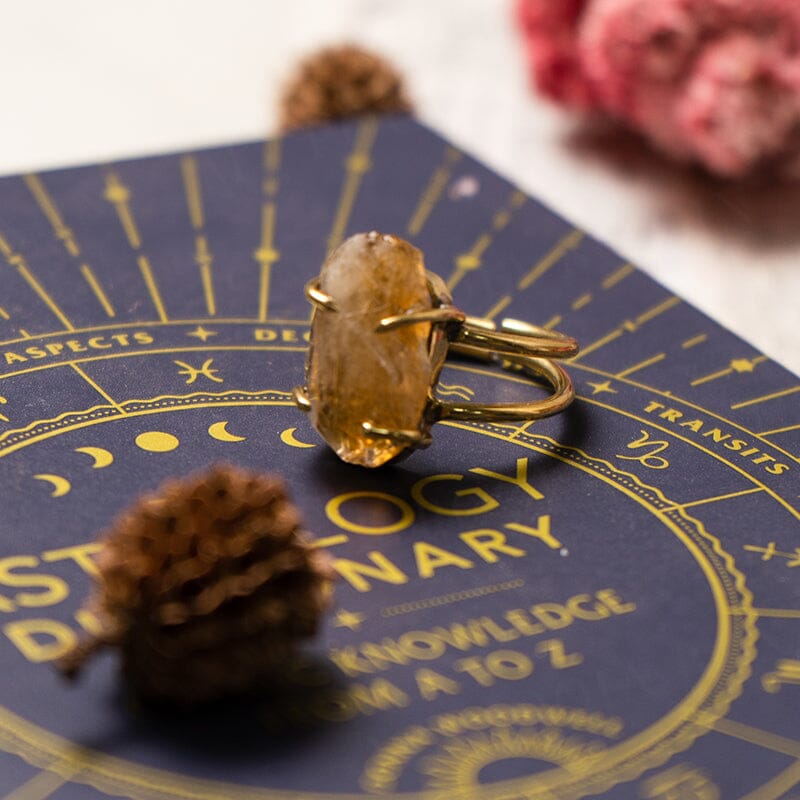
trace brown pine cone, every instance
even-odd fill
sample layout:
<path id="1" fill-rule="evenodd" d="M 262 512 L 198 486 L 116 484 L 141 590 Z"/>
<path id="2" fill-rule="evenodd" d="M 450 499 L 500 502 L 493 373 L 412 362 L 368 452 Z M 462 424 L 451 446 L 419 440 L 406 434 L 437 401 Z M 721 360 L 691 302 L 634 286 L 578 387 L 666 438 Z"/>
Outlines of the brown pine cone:
<path id="1" fill-rule="evenodd" d="M 409 113 L 412 109 L 401 76 L 394 67 L 381 57 L 353 45 L 344 45 L 321 50 L 302 61 L 295 74 L 287 84 L 282 96 L 280 111 L 281 117 L 280 125 L 283 130 L 291 130 L 366 113 Z"/>
<path id="2" fill-rule="evenodd" d="M 325 554 L 312 548 L 299 529 L 300 517 L 280 478 L 220 464 L 208 472 L 166 482 L 155 494 L 144 496 L 121 515 L 106 534 L 100 558 L 98 584 L 89 608 L 100 618 L 103 634 L 81 643 L 61 660 L 59 667 L 68 677 L 74 677 L 88 657 L 99 647 L 114 646 L 120 649 L 124 678 L 141 698 L 191 704 L 254 688 L 292 654 L 298 641 L 313 635 L 331 599 L 333 574 Z"/>

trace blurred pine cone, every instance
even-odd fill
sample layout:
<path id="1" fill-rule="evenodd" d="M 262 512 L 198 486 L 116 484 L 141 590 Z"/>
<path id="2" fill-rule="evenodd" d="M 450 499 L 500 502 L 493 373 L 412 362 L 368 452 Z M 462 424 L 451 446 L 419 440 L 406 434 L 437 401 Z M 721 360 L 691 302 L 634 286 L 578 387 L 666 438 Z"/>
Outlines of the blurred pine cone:
<path id="1" fill-rule="evenodd" d="M 287 84 L 283 93 L 280 108 L 280 126 L 284 130 L 300 128 L 366 113 L 409 113 L 412 109 L 401 76 L 395 68 L 383 58 L 353 45 L 345 45 L 321 50 L 302 61 L 294 75 Z"/>
<path id="2" fill-rule="evenodd" d="M 144 496 L 118 518 L 106 535 L 99 563 L 98 586 L 89 607 L 101 620 L 103 634 L 81 643 L 60 661 L 60 670 L 73 678 L 87 659 L 99 646 L 119 647 L 124 678 L 141 698 L 193 704 L 253 688 L 292 654 L 298 641 L 314 634 L 331 598 L 333 574 L 323 553 L 312 548 L 299 529 L 300 515 L 288 498 L 282 479 L 220 464 L 208 472 L 165 483 L 155 494 Z"/>

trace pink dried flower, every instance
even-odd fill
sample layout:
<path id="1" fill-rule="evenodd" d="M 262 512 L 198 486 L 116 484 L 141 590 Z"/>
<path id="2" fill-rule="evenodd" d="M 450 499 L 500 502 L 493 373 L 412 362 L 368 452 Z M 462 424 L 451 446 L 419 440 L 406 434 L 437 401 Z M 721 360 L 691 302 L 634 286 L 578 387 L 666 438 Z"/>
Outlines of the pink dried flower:
<path id="1" fill-rule="evenodd" d="M 565 103 L 587 108 L 593 105 L 590 87 L 582 73 L 575 29 L 584 10 L 590 0 L 556 0 L 552 2 L 520 2 L 518 6 L 519 21 L 529 43 L 528 52 L 535 79 L 540 90 L 548 96 Z"/>
<path id="2" fill-rule="evenodd" d="M 661 149 L 678 159 L 701 162 L 709 170 L 725 176 L 740 176 L 768 165 L 788 174 L 800 174 L 800 2 L 796 0 L 518 0 L 518 19 L 526 37 L 532 74 L 540 91 L 565 105 L 608 113 L 643 133 Z"/>

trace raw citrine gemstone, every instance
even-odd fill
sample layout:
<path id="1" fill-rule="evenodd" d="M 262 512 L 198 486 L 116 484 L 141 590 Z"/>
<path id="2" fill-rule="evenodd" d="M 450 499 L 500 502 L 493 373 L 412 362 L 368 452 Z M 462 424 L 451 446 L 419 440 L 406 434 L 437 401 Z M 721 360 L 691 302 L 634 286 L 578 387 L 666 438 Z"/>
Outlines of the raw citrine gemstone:
<path id="1" fill-rule="evenodd" d="M 374 233 L 352 235 L 327 258 L 319 276 L 319 290 L 331 297 L 337 310 L 315 309 L 306 377 L 312 423 L 343 461 L 376 468 L 401 453 L 408 445 L 402 441 L 368 434 L 363 427 L 364 421 L 380 429 L 419 431 L 433 372 L 428 347 L 431 323 L 419 322 L 378 333 L 377 328 L 382 318 L 430 308 L 433 304 L 428 290 L 422 253 L 412 245 L 396 237 Z"/>

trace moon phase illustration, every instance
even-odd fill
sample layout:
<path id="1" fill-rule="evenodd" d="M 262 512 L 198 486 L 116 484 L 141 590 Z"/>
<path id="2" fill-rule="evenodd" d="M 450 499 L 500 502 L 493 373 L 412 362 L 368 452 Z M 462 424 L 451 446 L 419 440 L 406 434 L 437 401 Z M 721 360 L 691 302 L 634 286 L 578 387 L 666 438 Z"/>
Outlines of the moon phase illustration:
<path id="1" fill-rule="evenodd" d="M 53 474 L 43 473 L 32 476 L 37 480 L 52 484 L 53 490 L 50 496 L 56 498 L 61 497 L 69 493 L 72 487 L 70 481 L 63 477 Z"/>
<path id="2" fill-rule="evenodd" d="M 228 421 L 221 421 L 211 424 L 208 429 L 208 432 L 211 437 L 219 441 L 226 442 L 241 442 L 246 440 L 246 437 L 236 435 L 228 431 L 225 427 L 229 424 Z"/>
<path id="3" fill-rule="evenodd" d="M 297 439 L 295 435 L 297 428 L 295 427 L 284 429 L 280 434 L 280 438 L 283 443 L 289 446 L 297 448 L 311 448 L 316 446 L 315 444 L 303 442 Z"/>
<path id="4" fill-rule="evenodd" d="M 113 454 L 107 449 L 99 447 L 88 446 L 86 447 L 76 448 L 75 452 L 86 454 L 94 460 L 93 469 L 100 469 L 108 466 L 112 464 L 114 460 Z"/>

